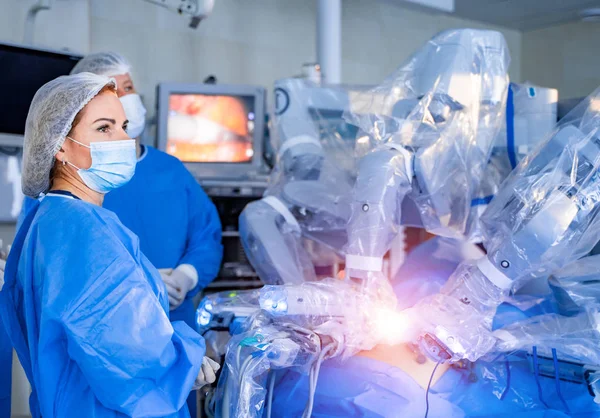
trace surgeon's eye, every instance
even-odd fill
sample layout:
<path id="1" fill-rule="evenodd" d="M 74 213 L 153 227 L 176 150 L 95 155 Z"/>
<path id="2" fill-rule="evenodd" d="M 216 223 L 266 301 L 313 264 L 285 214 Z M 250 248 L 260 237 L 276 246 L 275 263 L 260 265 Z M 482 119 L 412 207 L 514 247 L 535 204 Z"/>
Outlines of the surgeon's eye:
<path id="1" fill-rule="evenodd" d="M 128 128 L 128 121 L 125 121 L 127 122 L 123 123 L 122 128 L 127 134 Z"/>
<path id="2" fill-rule="evenodd" d="M 133 90 L 133 86 L 132 85 L 128 85 L 124 87 L 124 91 L 127 92 L 127 93 L 132 91 Z"/>
<path id="3" fill-rule="evenodd" d="M 108 124 L 104 125 L 103 125 L 98 128 L 97 129 L 98 132 L 106 133 L 108 132 L 110 127 L 109 126 Z"/>

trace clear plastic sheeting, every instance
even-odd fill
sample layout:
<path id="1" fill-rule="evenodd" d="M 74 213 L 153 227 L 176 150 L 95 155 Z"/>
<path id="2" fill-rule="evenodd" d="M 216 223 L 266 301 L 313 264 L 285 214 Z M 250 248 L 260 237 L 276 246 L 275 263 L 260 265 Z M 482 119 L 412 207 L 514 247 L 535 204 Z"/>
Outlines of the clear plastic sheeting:
<path id="1" fill-rule="evenodd" d="M 349 105 L 348 97 L 351 87 L 337 86 L 320 86 L 310 81 L 297 79 L 284 79 L 275 83 L 276 96 L 283 102 L 277 110 L 273 123 L 273 147 L 277 152 L 277 159 L 269 180 L 269 186 L 264 196 L 274 196 L 283 201 L 297 219 L 304 236 L 341 251 L 346 242 L 345 229 L 347 221 L 350 215 L 349 198 L 355 178 L 355 166 L 353 149 L 356 130 L 342 121 L 342 115 Z"/>
<path id="2" fill-rule="evenodd" d="M 316 280 L 316 275 L 310 258 L 302 243 L 302 232 L 296 219 L 283 202 L 275 197 L 271 197 L 267 200 L 259 200 L 248 204 L 239 220 L 239 226 L 240 234 L 245 251 L 259 277 L 265 284 L 299 283 L 306 280 Z"/>
<path id="3" fill-rule="evenodd" d="M 481 203 L 487 204 L 490 179 L 499 183 L 500 177 L 484 177 L 492 148 L 504 120 L 508 79 L 509 54 L 503 37 L 499 32 L 464 29 L 443 32 L 432 39 L 382 84 L 368 92 L 354 93 L 350 111 L 345 113 L 347 120 L 360 128 L 366 135 L 357 140 L 357 151 L 361 157 L 358 166 L 358 175 L 353 192 L 352 212 L 348 226 L 347 262 L 351 276 L 364 279 L 367 271 L 380 271 L 381 260 L 396 234 L 402 219 L 402 203 L 406 196 L 415 203 L 423 227 L 433 234 L 462 239 L 481 237 L 476 224 Z"/>
<path id="4" fill-rule="evenodd" d="M 597 216 L 600 198 L 597 191 L 600 181 L 597 172 L 600 165 L 600 142 L 598 135 L 600 128 L 600 113 L 594 110 L 594 103 L 600 99 L 600 91 L 596 91 L 567 116 L 568 121 L 561 121 L 550 136 L 512 172 L 482 218 L 489 257 L 492 263 L 501 268 L 502 274 L 515 281 L 532 276 L 546 275 L 589 253 L 600 237 L 600 225 Z"/>
<path id="5" fill-rule="evenodd" d="M 526 82 L 521 84 L 510 83 L 507 104 L 507 122 L 505 128 L 500 130 L 496 146 L 502 149 L 502 165 L 505 171 L 505 177 L 524 158 L 541 142 L 546 139 L 548 135 L 555 127 L 557 120 L 557 109 L 558 93 L 556 89 L 542 87 Z"/>
<path id="6" fill-rule="evenodd" d="M 277 164 L 273 169 L 269 194 L 277 194 L 276 189 L 292 180 L 307 180 L 321 177 L 321 172 L 330 170 L 337 180 L 349 177 L 350 182 L 354 169 L 354 143 L 357 131 L 355 127 L 346 123 L 342 118 L 343 114 L 350 107 L 350 97 L 358 88 L 350 86 L 321 85 L 307 80 L 299 79 L 282 79 L 275 83 L 276 108 L 272 128 L 272 145 L 277 154 Z"/>
<path id="7" fill-rule="evenodd" d="M 561 358 L 586 364 L 600 365 L 600 308 L 593 308 L 585 311 L 575 316 L 569 317 L 553 314 L 542 315 L 512 324 L 495 331 L 493 335 L 498 339 L 495 349 L 498 352 L 512 352 L 520 350 L 531 350 L 535 345 L 537 354 L 551 358 L 553 349 L 560 354 Z"/>
<path id="8" fill-rule="evenodd" d="M 504 301 L 506 296 L 533 278 L 546 276 L 588 253 L 600 238 L 600 220 L 597 216 L 600 208 L 599 186 L 600 142 L 598 135 L 600 128 L 600 108 L 597 104 L 600 97 L 600 91 L 596 91 L 566 117 L 540 146 L 520 163 L 503 184 L 501 189 L 481 218 L 487 255 L 475 264 L 462 263 L 439 294 L 421 302 L 417 310 L 431 319 L 421 346 L 433 357 L 453 361 L 464 358 L 474 361 L 489 351 L 493 346 L 490 324 L 498 305 Z"/>
<path id="9" fill-rule="evenodd" d="M 251 417 L 260 418 L 266 409 L 270 408 L 270 403 L 267 397 L 270 375 L 273 370 L 289 368 L 305 373 L 309 373 L 312 365 L 317 358 L 321 345 L 320 339 L 313 333 L 290 324 L 273 324 L 264 316 L 257 321 L 263 324 L 235 336 L 230 340 L 226 357 L 225 376 L 220 378 L 218 386 L 216 416 L 224 418 L 234 417 L 241 418 Z M 272 386 L 269 391 L 272 395 Z"/>
<path id="10" fill-rule="evenodd" d="M 261 309 L 274 317 L 314 331 L 323 338 L 325 337 L 335 343 L 335 355 L 346 358 L 362 350 L 368 350 L 379 344 L 394 344 L 410 340 L 415 335 L 415 331 L 410 325 L 415 322 L 405 314 L 396 310 L 396 298 L 388 281 L 381 277 L 378 285 L 364 290 L 360 285 L 334 279 L 327 279 L 317 282 L 307 282 L 299 285 L 267 286 L 261 289 L 259 301 Z"/>
<path id="11" fill-rule="evenodd" d="M 227 304 L 238 301 L 239 305 L 254 304 L 258 295 L 259 312 L 255 311 L 244 323 L 233 331 L 229 325 L 230 332 L 234 335 L 227 345 L 226 367 L 219 381 L 216 415 L 224 417 L 261 417 L 271 403 L 267 395 L 273 393 L 271 372 L 281 369 L 291 369 L 310 376 L 311 395 L 307 399 L 306 412 L 311 410 L 310 403 L 316 387 L 321 363 L 326 359 L 336 357 L 346 359 L 362 350 L 368 350 L 379 344 L 394 344 L 412 339 L 416 333 L 408 326 L 413 322 L 402 313 L 395 310 L 396 298 L 389 284 L 378 286 L 379 293 L 367 293 L 359 286 L 346 281 L 331 279 L 315 282 L 307 282 L 297 285 L 266 286 L 258 291 L 247 292 L 233 296 L 223 294 L 204 299 L 198 311 L 198 318 L 211 318 L 202 322 L 213 328 L 227 324 L 216 320 L 217 310 L 213 304 Z M 230 314 L 234 311 L 235 305 L 222 310 Z"/>
<path id="12" fill-rule="evenodd" d="M 600 255 L 585 257 L 570 264 L 566 267 L 552 274 L 549 278 L 549 284 L 561 314 L 572 315 L 580 312 L 583 308 L 596 305 L 600 306 Z"/>
<path id="13" fill-rule="evenodd" d="M 275 93 L 277 99 L 273 129 L 273 147 L 277 153 L 275 165 L 269 180 L 269 186 L 262 200 L 248 205 L 240 216 L 240 226 L 241 240 L 251 263 L 263 281 L 270 284 L 297 283 L 316 279 L 313 262 L 305 247 L 305 239 L 316 241 L 340 255 L 347 242 L 346 226 L 350 213 L 350 196 L 355 175 L 353 148 L 356 129 L 343 122 L 342 114 L 348 107 L 348 88 L 333 86 L 321 87 L 309 81 L 297 79 L 287 79 L 276 82 Z"/>
<path id="14" fill-rule="evenodd" d="M 210 329 L 219 328 L 226 328 L 232 331 L 231 327 L 242 320 L 244 320 L 259 310 L 259 305 L 258 300 L 260 294 L 258 290 L 248 290 L 244 291 L 225 291 L 211 294 L 203 298 L 198 307 L 196 314 L 197 331 L 201 334 Z"/>

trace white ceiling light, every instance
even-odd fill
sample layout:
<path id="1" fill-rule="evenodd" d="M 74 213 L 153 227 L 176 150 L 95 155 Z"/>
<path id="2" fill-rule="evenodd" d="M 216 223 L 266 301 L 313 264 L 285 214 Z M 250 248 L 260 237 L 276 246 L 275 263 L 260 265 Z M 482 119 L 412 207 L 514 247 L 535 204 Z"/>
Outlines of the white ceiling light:
<path id="1" fill-rule="evenodd" d="M 431 8 L 450 13 L 454 12 L 455 8 L 454 0 L 405 0 L 405 1 L 429 8 Z"/>

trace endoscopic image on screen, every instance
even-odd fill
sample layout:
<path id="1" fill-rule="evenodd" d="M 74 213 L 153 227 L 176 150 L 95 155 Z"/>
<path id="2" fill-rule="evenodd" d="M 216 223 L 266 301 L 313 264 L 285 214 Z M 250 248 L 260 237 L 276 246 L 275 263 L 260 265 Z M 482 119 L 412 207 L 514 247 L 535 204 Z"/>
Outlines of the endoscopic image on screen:
<path id="1" fill-rule="evenodd" d="M 253 152 L 254 110 L 254 98 L 250 96 L 233 96 L 190 94 L 172 94 L 169 99 L 169 112 L 167 126 L 167 152 L 185 162 L 228 163 L 248 163 L 252 161 Z"/>

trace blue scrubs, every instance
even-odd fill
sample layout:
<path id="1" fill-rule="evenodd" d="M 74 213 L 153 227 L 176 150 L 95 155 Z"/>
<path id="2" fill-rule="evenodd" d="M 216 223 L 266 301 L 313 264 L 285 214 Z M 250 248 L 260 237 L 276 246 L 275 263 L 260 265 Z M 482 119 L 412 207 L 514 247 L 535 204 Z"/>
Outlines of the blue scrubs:
<path id="1" fill-rule="evenodd" d="M 12 368 L 12 346 L 1 320 L 0 322 L 0 417 L 10 417 L 11 407 L 11 390 Z"/>
<path id="2" fill-rule="evenodd" d="M 221 243 L 221 223 L 215 206 L 194 178 L 178 159 L 151 147 L 144 146 L 144 150 L 137 164 L 135 175 L 129 183 L 107 194 L 104 201 L 103 207 L 116 213 L 123 224 L 139 237 L 141 250 L 144 254 L 157 269 L 174 268 L 181 264 L 191 264 L 196 268 L 199 277 L 197 286 L 189 293 L 181 306 L 171 312 L 171 320 L 182 320 L 195 329 L 195 311 L 192 298 L 215 278 L 219 272 L 223 251 Z"/>
<path id="3" fill-rule="evenodd" d="M 30 406 L 34 418 L 47 418 L 73 416 L 102 417 L 190 417 L 185 402 L 199 370 L 205 351 L 204 340 L 183 322 L 170 323 L 167 291 L 158 272 L 140 251 L 138 238 L 122 225 L 112 212 L 72 197 L 50 194 L 39 203 L 35 200 L 18 232 L 6 266 L 5 285 L 0 294 L 0 314 L 33 389 Z"/>

